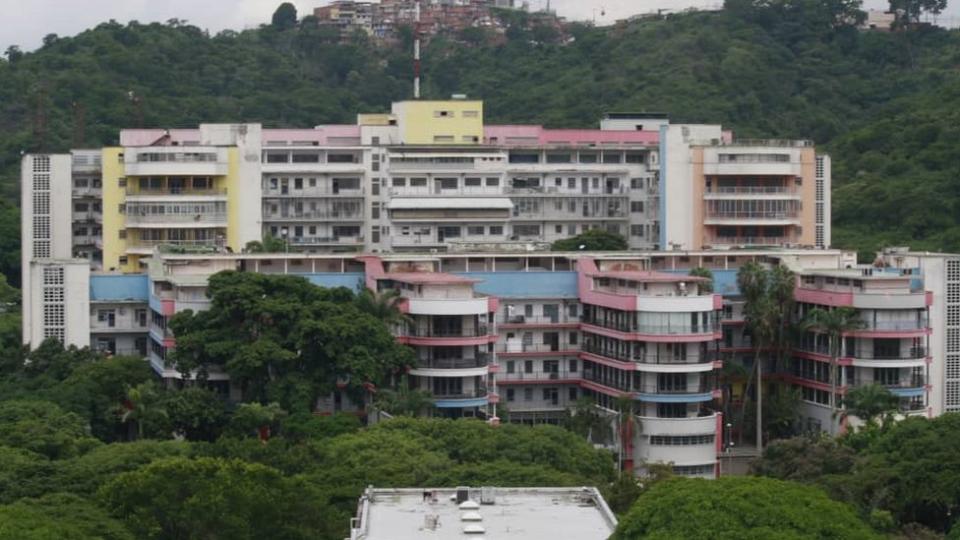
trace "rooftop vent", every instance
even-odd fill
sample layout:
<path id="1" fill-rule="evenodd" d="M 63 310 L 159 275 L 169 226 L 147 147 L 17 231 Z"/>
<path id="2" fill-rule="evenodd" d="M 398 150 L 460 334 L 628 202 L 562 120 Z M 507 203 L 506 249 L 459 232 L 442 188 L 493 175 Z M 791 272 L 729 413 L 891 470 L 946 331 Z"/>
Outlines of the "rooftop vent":
<path id="1" fill-rule="evenodd" d="M 454 100 L 466 100 L 468 95 L 460 93 L 456 93 L 458 94 L 454 94 L 450 97 Z"/>
<path id="2" fill-rule="evenodd" d="M 481 495 L 480 500 L 481 504 L 488 505 L 495 504 L 495 491 L 493 487 L 487 486 L 481 488 Z"/>
<path id="3" fill-rule="evenodd" d="M 456 502 L 459 504 L 464 502 L 469 499 L 469 488 L 465 487 L 456 487 Z"/>
<path id="4" fill-rule="evenodd" d="M 466 534 L 485 534 L 485 529 L 482 525 L 476 524 L 470 524 L 465 526 L 464 527 L 463 532 Z"/>
<path id="5" fill-rule="evenodd" d="M 478 510 L 480 507 L 478 503 L 470 500 L 463 501 L 459 505 L 459 509 L 464 510 Z"/>
<path id="6" fill-rule="evenodd" d="M 461 515 L 461 521 L 466 521 L 470 522 L 473 521 L 482 521 L 482 516 L 479 512 L 475 511 L 469 511 Z"/>

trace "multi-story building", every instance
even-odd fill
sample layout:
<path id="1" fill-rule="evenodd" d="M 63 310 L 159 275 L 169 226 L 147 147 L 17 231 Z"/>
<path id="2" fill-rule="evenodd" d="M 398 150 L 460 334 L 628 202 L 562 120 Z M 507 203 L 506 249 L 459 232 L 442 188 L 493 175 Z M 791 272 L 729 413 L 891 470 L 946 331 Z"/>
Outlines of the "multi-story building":
<path id="1" fill-rule="evenodd" d="M 900 398 L 899 411 L 905 415 L 933 415 L 929 397 L 928 370 L 933 361 L 928 343 L 931 332 L 929 310 L 933 302 L 933 294 L 924 290 L 922 281 L 896 269 L 874 268 L 806 271 L 800 275 L 795 294 L 798 320 L 806 318 L 813 309 L 829 310 L 844 307 L 852 308 L 856 311 L 860 324 L 845 331 L 840 338 L 837 380 L 831 381 L 829 337 L 824 329 L 810 328 L 794 346 L 789 364 L 782 375 L 787 381 L 800 390 L 805 406 L 803 415 L 810 429 L 838 433 L 844 429 L 846 417 L 830 409 L 830 392 L 836 392 L 835 405 L 841 410 L 843 398 L 852 388 L 869 384 L 880 384 Z"/>
<path id="2" fill-rule="evenodd" d="M 181 377 L 166 356 L 177 340 L 167 327 L 169 317 L 184 309 L 205 310 L 207 278 L 219 270 L 299 274 L 319 285 L 400 289 L 411 322 L 396 331 L 399 340 L 415 348 L 419 363 L 408 379 L 413 386 L 433 393 L 438 409 L 447 415 L 496 417 L 498 406 L 507 408 L 511 421 L 558 422 L 572 403 L 585 397 L 615 415 L 627 402 L 643 428 L 636 434 L 621 434 L 626 464 L 671 459 L 681 474 L 709 476 L 713 471 L 721 417 L 715 375 L 721 361 L 737 359 L 752 352 L 738 316 L 735 270 L 748 259 L 806 270 L 839 270 L 855 264 L 847 255 L 829 249 L 829 162 L 806 143 L 786 141 L 740 143 L 718 126 L 674 126 L 661 114 L 609 113 L 597 129 L 546 129 L 540 126 L 484 125 L 481 101 L 460 99 L 395 103 L 390 113 L 359 115 L 356 124 L 318 126 L 311 129 L 263 129 L 257 124 L 205 124 L 196 129 L 121 131 L 119 146 L 69 155 L 28 155 L 23 160 L 24 342 L 35 346 L 47 337 L 111 352 L 144 354 L 161 378 Z M 596 228 L 624 234 L 632 251 L 614 255 L 545 253 L 544 244 Z M 100 203 L 102 236 L 79 235 L 79 203 Z M 248 243 L 269 236 L 283 240 L 283 253 L 245 253 Z M 696 265 L 713 270 L 717 295 L 701 291 L 701 280 L 686 275 Z M 339 411 L 358 407 L 335 394 L 317 406 Z M 209 380 L 229 393 L 228 375 L 212 371 Z M 99 170 L 99 197 L 92 190 Z"/>

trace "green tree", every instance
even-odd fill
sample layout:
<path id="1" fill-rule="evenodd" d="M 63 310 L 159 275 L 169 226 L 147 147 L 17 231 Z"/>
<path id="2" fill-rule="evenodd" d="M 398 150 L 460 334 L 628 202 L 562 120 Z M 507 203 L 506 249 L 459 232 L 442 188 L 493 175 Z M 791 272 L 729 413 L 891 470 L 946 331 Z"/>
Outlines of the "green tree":
<path id="1" fill-rule="evenodd" d="M 918 23 L 922 14 L 927 13 L 936 15 L 941 13 L 947 6 L 947 0 L 889 0 L 890 12 L 897 14 L 897 22 L 899 26 L 903 26 Z"/>
<path id="2" fill-rule="evenodd" d="M 890 390 L 879 384 L 869 384 L 856 387 L 848 391 L 843 400 L 844 414 L 856 416 L 870 426 L 874 425 L 878 418 L 884 420 L 898 410 L 900 401 L 898 397 L 890 392 Z"/>
<path id="3" fill-rule="evenodd" d="M 391 415 L 420 416 L 428 414 L 433 408 L 433 398 L 430 392 L 411 388 L 407 376 L 402 376 L 395 390 L 383 390 L 378 393 L 375 399 L 376 407 Z"/>
<path id="4" fill-rule="evenodd" d="M 399 290 L 391 289 L 379 292 L 374 292 L 368 288 L 364 288 L 357 294 L 357 306 L 361 311 L 370 315 L 390 326 L 406 323 L 410 321 L 410 317 L 403 313 L 401 307 L 404 301 Z"/>
<path id="5" fill-rule="evenodd" d="M 831 500 L 819 489 L 805 485 L 759 477 L 728 477 L 714 480 L 676 478 L 658 483 L 640 497 L 632 508 L 621 520 L 612 540 L 691 538 L 737 539 L 742 538 L 818 538 L 879 539 L 878 535 L 858 517 L 855 511 L 845 504 Z"/>
<path id="6" fill-rule="evenodd" d="M 828 310 L 816 308 L 808 313 L 807 327 L 828 337 L 830 356 L 830 380 L 831 388 L 829 398 L 829 404 L 832 414 L 836 417 L 838 409 L 836 396 L 837 392 L 839 373 L 838 374 L 839 359 L 843 353 L 843 336 L 848 332 L 862 328 L 864 323 L 855 309 L 848 307 L 839 307 Z"/>
<path id="7" fill-rule="evenodd" d="M 204 440 L 209 441 L 215 440 L 220 434 L 226 421 L 227 416 L 225 399 L 214 392 L 202 387 L 193 386 L 176 391 L 167 391 L 161 397 L 161 408 L 166 412 L 169 426 L 175 433 L 182 434 L 187 440 L 194 441 Z"/>
<path id="8" fill-rule="evenodd" d="M 87 426 L 81 417 L 73 413 L 66 412 L 53 403 L 42 401 L 15 400 L 0 402 L 0 444 L 37 453 L 52 459 L 64 459 L 82 454 L 99 445 L 98 441 L 89 436 Z"/>
<path id="9" fill-rule="evenodd" d="M 689 275 L 695 277 L 703 278 L 708 281 L 701 282 L 699 286 L 702 293 L 710 293 L 714 292 L 714 276 L 712 271 L 707 268 L 701 267 L 695 267 L 689 271 Z"/>
<path id="10" fill-rule="evenodd" d="M 747 398 L 750 386 L 754 385 L 756 414 L 754 420 L 756 428 L 756 445 L 759 451 L 763 446 L 762 428 L 763 424 L 762 403 L 763 377 L 762 379 L 763 351 L 771 346 L 776 338 L 778 307 L 770 293 L 769 276 L 768 272 L 753 260 L 741 266 L 737 274 L 737 283 L 741 293 L 746 301 L 744 308 L 745 321 L 751 337 L 751 343 L 754 349 L 754 366 L 744 390 L 744 397 L 740 417 L 746 419 Z"/>
<path id="11" fill-rule="evenodd" d="M 244 251 L 251 253 L 281 253 L 287 251 L 289 248 L 286 240 L 275 237 L 271 235 L 264 236 L 262 241 L 251 241 L 246 244 Z"/>
<path id="12" fill-rule="evenodd" d="M 269 440 L 271 433 L 277 429 L 281 422 L 287 415 L 287 411 L 283 410 L 278 403 L 271 403 L 267 405 L 262 405 L 258 403 L 245 403 L 240 405 L 234 413 L 230 421 L 229 430 L 232 434 L 239 436 L 247 436 L 255 434 L 263 441 Z"/>
<path id="13" fill-rule="evenodd" d="M 278 6 L 273 15 L 271 21 L 271 25 L 276 28 L 282 30 L 287 30 L 296 27 L 297 21 L 297 11 L 295 6 L 289 2 L 284 2 Z"/>
<path id="14" fill-rule="evenodd" d="M 167 424 L 168 414 L 164 407 L 160 392 L 154 382 L 147 382 L 127 389 L 125 399 L 116 407 L 121 423 L 136 427 L 136 439 L 144 439 L 145 433 L 158 434 Z"/>
<path id="15" fill-rule="evenodd" d="M 215 366 L 225 370 L 242 389 L 245 401 L 278 401 L 286 410 L 311 412 L 318 398 L 342 390 L 356 402 L 363 402 L 372 386 L 385 387 L 393 375 L 414 362 L 412 350 L 397 343 L 384 322 L 360 310 L 354 294 L 346 288 L 328 289 L 317 287 L 300 277 L 231 272 L 222 272 L 211 277 L 207 286 L 212 308 L 199 313 L 184 312 L 172 317 L 170 325 L 179 340 L 171 359 L 182 373 L 203 379 L 207 370 Z"/>
<path id="16" fill-rule="evenodd" d="M 54 538 L 77 539 L 132 540 L 136 537 L 119 522 L 112 518 L 108 514 L 91 502 L 76 495 L 57 493 L 34 499 L 22 499 L 11 504 L 0 506 L 0 540 L 45 540 Z"/>
<path id="17" fill-rule="evenodd" d="M 815 482 L 827 476 L 848 474 L 853 470 L 856 456 L 855 450 L 833 438 L 820 433 L 773 441 L 765 448 L 761 457 L 752 463 L 752 470 L 754 474 L 785 480 L 805 482 Z"/>
<path id="18" fill-rule="evenodd" d="M 598 228 L 593 228 L 579 235 L 554 242 L 552 245 L 552 251 L 620 251 L 628 249 L 628 245 L 626 239 L 621 235 Z"/>
<path id="19" fill-rule="evenodd" d="M 346 516 L 330 512 L 323 493 L 302 479 L 286 477 L 276 470 L 265 466 L 234 460 L 170 458 L 154 462 L 137 470 L 119 475 L 100 490 L 99 497 L 114 515 L 122 519 L 138 538 L 221 538 L 244 539 L 275 538 L 335 538 L 342 528 L 338 521 Z"/>

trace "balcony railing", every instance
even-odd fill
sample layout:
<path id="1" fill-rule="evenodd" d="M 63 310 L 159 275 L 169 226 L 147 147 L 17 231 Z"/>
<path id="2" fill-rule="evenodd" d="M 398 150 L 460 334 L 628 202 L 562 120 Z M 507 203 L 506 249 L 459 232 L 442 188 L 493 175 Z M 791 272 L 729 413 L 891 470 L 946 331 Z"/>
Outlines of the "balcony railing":
<path id="1" fill-rule="evenodd" d="M 288 189 L 285 193 L 282 189 L 270 188 L 262 190 L 262 197 L 267 198 L 284 198 L 291 197 L 299 199 L 305 199 L 325 197 L 360 197 L 364 195 L 365 191 L 364 186 L 353 188 L 340 187 L 336 189 L 324 187 L 314 187 L 299 189 Z"/>
<path id="2" fill-rule="evenodd" d="M 615 377 L 604 377 L 592 369 L 585 369 L 582 376 L 586 380 L 625 392 L 632 392 L 650 394 L 690 395 L 707 393 L 713 391 L 713 385 L 705 381 L 683 385 L 672 385 L 660 384 L 654 381 L 645 381 L 638 386 L 633 384 L 633 380 L 629 376 L 626 381 Z"/>
<path id="3" fill-rule="evenodd" d="M 741 237 L 712 237 L 707 240 L 707 244 L 714 245 L 780 245 L 796 243 L 797 239 L 781 236 L 764 236 L 760 237 L 752 236 L 745 236 Z"/>
<path id="4" fill-rule="evenodd" d="M 149 240 L 142 239 L 138 240 L 132 240 L 128 241 L 128 248 L 133 249 L 142 249 L 144 248 L 151 249 L 158 246 L 173 246 L 196 247 L 217 247 L 220 242 L 215 239 L 193 240 Z"/>
<path id="5" fill-rule="evenodd" d="M 705 193 L 708 195 L 795 195 L 799 192 L 795 187 L 775 186 L 722 186 L 710 189 Z"/>
<path id="6" fill-rule="evenodd" d="M 128 185 L 126 191 L 126 196 L 210 196 L 224 196 L 228 193 L 226 189 L 179 187 L 152 188 L 140 186 L 140 187 Z"/>
<path id="7" fill-rule="evenodd" d="M 438 399 L 467 399 L 485 397 L 489 394 L 486 385 L 482 384 L 471 390 L 466 389 L 462 390 L 458 393 L 455 393 L 449 390 L 442 393 L 432 392 L 433 398 Z"/>
<path id="8" fill-rule="evenodd" d="M 864 325 L 858 330 L 877 331 L 908 331 L 923 330 L 929 327 L 928 321 L 924 319 L 919 321 L 915 320 L 885 321 L 864 321 Z"/>
<path id="9" fill-rule="evenodd" d="M 283 212 L 270 213 L 264 212 L 264 219 L 271 221 L 286 221 L 309 220 L 328 220 L 332 221 L 345 220 L 363 220 L 363 212 L 317 212 L 296 212 L 282 213 Z"/>
<path id="10" fill-rule="evenodd" d="M 578 197 L 626 195 L 630 193 L 628 186 L 620 186 L 609 188 L 602 188 L 590 189 L 585 192 L 581 189 L 575 190 L 552 186 L 538 186 L 520 187 L 507 185 L 503 191 L 508 194 L 529 195 L 543 194 L 544 195 L 561 195 L 571 197 Z"/>
<path id="11" fill-rule="evenodd" d="M 650 353 L 637 355 L 629 354 L 625 354 L 621 352 L 589 343 L 585 343 L 582 350 L 590 353 L 624 362 L 659 365 L 667 364 L 672 365 L 697 364 L 711 362 L 717 360 L 716 355 L 711 353 L 705 355 L 695 354 L 689 354 L 685 356 L 678 357 L 668 354 L 659 355 Z"/>
<path id="12" fill-rule="evenodd" d="M 355 244 L 364 242 L 364 236 L 334 236 L 332 237 L 294 237 L 289 239 L 289 243 L 294 246 L 304 246 L 330 244 Z"/>
<path id="13" fill-rule="evenodd" d="M 205 213 L 191 214 L 187 213 L 173 214 L 147 214 L 129 213 L 126 217 L 126 225 L 149 224 L 182 223 L 211 224 L 221 224 L 225 225 L 227 221 L 227 213 Z"/>
<path id="14" fill-rule="evenodd" d="M 414 327 L 406 329 L 404 335 L 411 337 L 444 338 L 465 337 L 481 337 L 490 335 L 491 328 L 485 325 L 476 326 L 478 327 L 453 329 L 447 328 L 418 328 Z"/>
<path id="15" fill-rule="evenodd" d="M 876 384 L 884 387 L 888 389 L 919 388 L 926 385 L 926 376 L 917 374 L 910 374 L 896 381 L 888 381 L 864 378 L 858 378 L 853 381 L 853 386 L 862 386 Z"/>
<path id="16" fill-rule="evenodd" d="M 719 332 L 719 326 L 715 323 L 709 323 L 705 325 L 689 325 L 691 324 L 662 325 L 620 324 L 607 321 L 597 321 L 585 319 L 582 322 L 595 326 L 626 333 L 633 333 L 659 335 L 674 335 L 707 334 Z"/>
<path id="17" fill-rule="evenodd" d="M 509 342 L 499 342 L 497 345 L 497 351 L 501 353 L 541 353 L 571 351 L 579 351 L 581 346 L 574 344 L 538 344 L 528 343 L 530 344 Z"/>
<path id="18" fill-rule="evenodd" d="M 577 371 L 572 372 L 568 371 L 564 371 L 546 372 L 542 371 L 528 372 L 517 371 L 513 372 L 502 372 L 497 375 L 497 381 L 539 381 L 562 380 L 577 379 L 581 378 L 581 372 Z"/>
<path id="19" fill-rule="evenodd" d="M 460 358 L 438 359 L 419 359 L 416 368 L 433 369 L 462 369 L 479 368 L 487 366 L 489 362 L 489 356 L 482 356 L 474 358 Z"/>
<path id="20" fill-rule="evenodd" d="M 860 359 L 871 360 L 899 360 L 922 359 L 928 356 L 928 352 L 926 348 L 922 347 L 914 347 L 898 352 L 880 352 L 874 351 L 870 352 L 848 351 L 846 356 Z"/>
<path id="21" fill-rule="evenodd" d="M 536 316 L 515 315 L 504 318 L 501 322 L 503 324 L 551 324 L 574 323 L 578 322 L 580 318 L 574 317 L 567 317 L 563 315 L 551 316 Z"/>
<path id="22" fill-rule="evenodd" d="M 707 210 L 706 219 L 793 219 L 799 217 L 799 211 L 773 211 L 767 212 L 763 211 L 753 212 L 746 212 L 732 211 L 728 212 L 718 211 L 711 211 Z"/>

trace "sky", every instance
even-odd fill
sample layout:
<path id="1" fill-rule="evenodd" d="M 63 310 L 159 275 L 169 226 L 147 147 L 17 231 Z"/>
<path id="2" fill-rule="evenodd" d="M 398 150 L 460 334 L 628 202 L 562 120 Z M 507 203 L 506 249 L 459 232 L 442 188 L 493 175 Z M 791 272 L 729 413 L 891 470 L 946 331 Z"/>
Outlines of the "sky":
<path id="1" fill-rule="evenodd" d="M 143 23 L 165 21 L 175 17 L 215 33 L 224 29 L 240 30 L 268 22 L 274 10 L 284 0 L 0 0 L 0 51 L 5 51 L 9 45 L 18 45 L 23 51 L 38 48 L 46 34 L 54 33 L 63 36 L 71 36 L 112 18 L 124 24 L 133 19 Z M 605 24 L 634 14 L 654 12 L 659 9 L 681 10 L 688 7 L 721 5 L 723 0 L 550 0 L 551 8 L 568 19 L 595 20 L 599 24 Z M 329 3 L 325 0 L 293 0 L 301 16 L 310 13 L 314 7 Z M 946 15 L 960 21 L 960 0 L 950 0 Z M 865 0 L 865 6 L 884 9 L 888 0 Z M 529 0 L 532 9 L 540 9 L 546 6 L 548 0 Z"/>

